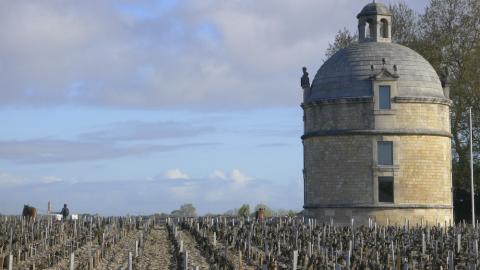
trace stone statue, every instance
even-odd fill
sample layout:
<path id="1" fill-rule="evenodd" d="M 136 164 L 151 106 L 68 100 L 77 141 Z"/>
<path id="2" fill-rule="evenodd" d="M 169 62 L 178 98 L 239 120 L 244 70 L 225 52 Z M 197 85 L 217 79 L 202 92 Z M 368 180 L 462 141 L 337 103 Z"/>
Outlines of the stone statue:
<path id="1" fill-rule="evenodd" d="M 305 67 L 302 68 L 303 72 L 303 76 L 301 78 L 301 85 L 302 89 L 304 89 L 305 90 L 310 88 L 310 81 L 308 75 L 307 68 Z"/>

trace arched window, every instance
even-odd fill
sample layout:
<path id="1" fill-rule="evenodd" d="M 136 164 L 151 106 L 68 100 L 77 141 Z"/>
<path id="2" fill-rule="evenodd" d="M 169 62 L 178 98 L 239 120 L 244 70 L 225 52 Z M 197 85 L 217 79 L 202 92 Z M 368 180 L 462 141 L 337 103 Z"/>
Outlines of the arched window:
<path id="1" fill-rule="evenodd" d="M 380 32 L 381 30 L 381 36 L 384 38 L 389 38 L 388 27 L 388 21 L 386 19 L 382 19 L 381 22 L 381 27 Z"/>

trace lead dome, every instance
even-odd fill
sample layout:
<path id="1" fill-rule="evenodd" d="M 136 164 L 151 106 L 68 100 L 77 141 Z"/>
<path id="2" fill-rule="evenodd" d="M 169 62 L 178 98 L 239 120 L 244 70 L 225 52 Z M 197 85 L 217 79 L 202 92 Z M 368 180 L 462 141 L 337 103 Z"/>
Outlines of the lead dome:
<path id="1" fill-rule="evenodd" d="M 366 5 L 357 16 L 357 18 L 359 18 L 363 16 L 374 15 L 378 15 L 376 14 L 382 15 L 386 15 L 390 16 L 392 15 L 390 11 L 384 4 L 380 3 L 373 2 Z"/>
<path id="2" fill-rule="evenodd" d="M 308 98 L 312 100 L 319 99 L 343 97 L 361 97 L 372 96 L 371 78 L 384 69 L 394 74 L 398 75 L 398 94 L 402 96 L 427 97 L 445 98 L 443 88 L 436 72 L 433 68 L 421 55 L 409 48 L 398 44 L 382 42 L 362 42 L 341 50 L 335 54 L 323 64 L 316 74 L 312 83 L 310 96 Z M 393 70 L 395 65 L 398 71 Z"/>

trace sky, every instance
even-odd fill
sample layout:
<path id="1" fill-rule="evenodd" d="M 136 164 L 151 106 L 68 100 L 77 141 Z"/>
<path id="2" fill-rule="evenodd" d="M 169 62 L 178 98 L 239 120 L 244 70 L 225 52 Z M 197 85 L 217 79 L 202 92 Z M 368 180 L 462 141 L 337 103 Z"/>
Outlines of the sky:
<path id="1" fill-rule="evenodd" d="M 348 0 L 192 0 L 128 1 L 124 0 L 42 1 L 0 1 L 0 163 L 0 214 L 20 214 L 24 204 L 35 205 L 40 213 L 45 213 L 48 200 L 58 212 L 66 202 L 72 213 L 98 213 L 104 215 L 167 213 L 179 208 L 182 203 L 193 203 L 199 214 L 221 213 L 248 203 L 253 207 L 260 202 L 272 208 L 301 210 L 303 203 L 303 152 L 301 140 L 303 129 L 301 102 L 302 94 L 299 84 L 302 66 L 308 67 L 311 79 L 325 60 L 325 51 L 337 31 L 345 27 L 355 33 L 357 14 L 368 1 Z M 428 0 L 406 0 L 407 5 L 422 13 Z M 386 4 L 400 2 L 396 0 L 385 0 Z"/>

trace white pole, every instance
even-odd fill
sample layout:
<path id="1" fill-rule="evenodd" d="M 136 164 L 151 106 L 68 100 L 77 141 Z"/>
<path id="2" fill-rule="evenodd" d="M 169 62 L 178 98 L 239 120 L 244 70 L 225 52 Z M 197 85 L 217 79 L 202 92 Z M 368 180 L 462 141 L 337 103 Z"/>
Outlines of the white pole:
<path id="1" fill-rule="evenodd" d="M 73 270 L 75 269 L 74 265 L 75 267 L 74 259 L 75 261 L 74 257 L 74 253 L 72 252 L 70 256 L 70 268 L 68 269 Z"/>
<path id="2" fill-rule="evenodd" d="M 128 257 L 128 270 L 132 270 L 133 269 L 132 262 L 132 252 L 129 252 Z"/>
<path id="3" fill-rule="evenodd" d="M 9 256 L 8 269 L 8 270 L 12 270 L 13 268 L 13 256 L 10 252 Z"/>
<path id="4" fill-rule="evenodd" d="M 297 270 L 298 256 L 298 250 L 294 250 L 293 253 L 293 260 L 292 264 L 293 262 L 292 268 L 293 270 Z"/>
<path id="5" fill-rule="evenodd" d="M 137 239 L 135 242 L 135 257 L 138 257 L 139 253 L 138 254 L 139 243 Z"/>
<path id="6" fill-rule="evenodd" d="M 470 106 L 469 111 L 470 133 L 470 160 L 471 180 L 471 195 L 472 215 L 472 225 L 474 229 L 475 227 L 475 207 L 474 196 L 475 192 L 474 187 L 473 166 L 473 136 L 472 113 L 472 109 Z"/>

